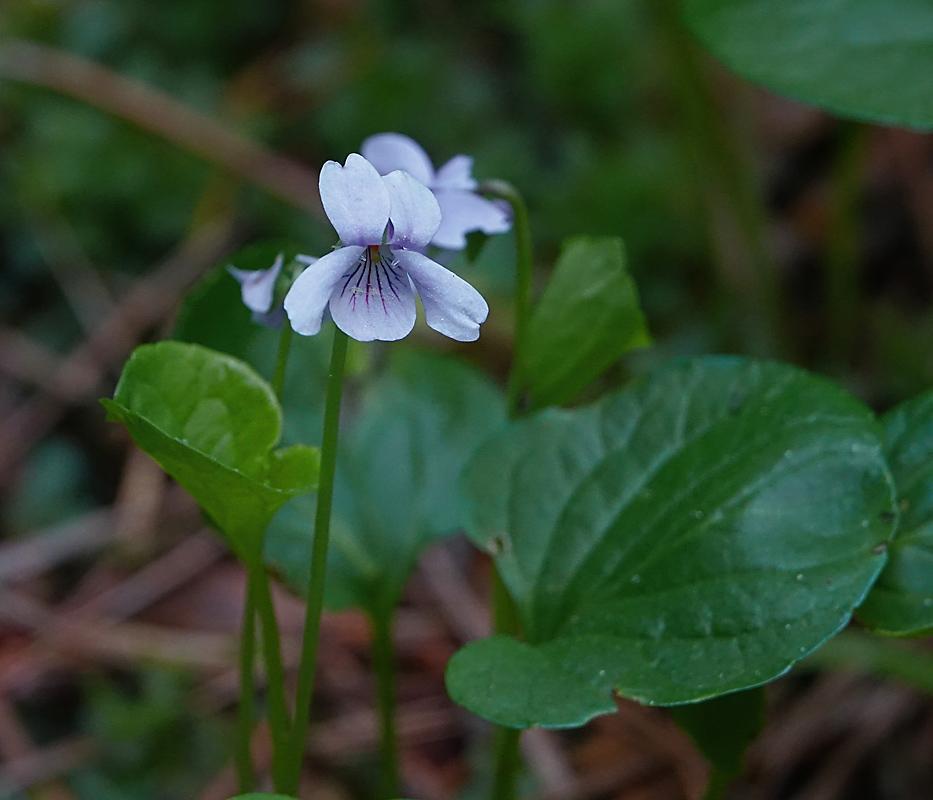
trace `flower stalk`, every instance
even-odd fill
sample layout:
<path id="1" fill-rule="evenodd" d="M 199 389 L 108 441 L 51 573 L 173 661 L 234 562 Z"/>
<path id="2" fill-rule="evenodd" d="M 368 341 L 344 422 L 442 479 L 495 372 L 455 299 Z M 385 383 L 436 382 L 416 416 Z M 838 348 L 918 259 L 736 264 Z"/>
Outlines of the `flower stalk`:
<path id="1" fill-rule="evenodd" d="M 489 180 L 480 185 L 479 192 L 503 200 L 511 204 L 516 244 L 516 284 L 514 304 L 514 313 L 515 321 L 513 362 L 507 388 L 507 408 L 509 418 L 514 420 L 522 414 L 522 394 L 523 385 L 521 357 L 531 314 L 532 270 L 532 242 L 527 207 L 521 194 L 512 184 L 502 180 Z"/>
<path id="2" fill-rule="evenodd" d="M 240 689 L 234 757 L 237 772 L 239 793 L 244 794 L 254 791 L 255 777 L 251 752 L 251 741 L 255 710 L 255 692 L 254 669 L 256 638 L 256 608 L 252 581 L 248 581 L 244 603 L 244 610 L 241 635 L 240 660 Z"/>
<path id="3" fill-rule="evenodd" d="M 287 750 L 284 778 L 279 791 L 293 796 L 297 793 L 308 725 L 317 660 L 321 616 L 323 607 L 332 500 L 333 496 L 342 390 L 348 340 L 347 334 L 335 326 L 331 360 L 326 397 L 321 450 L 321 461 L 312 555 L 309 572 L 308 595 L 297 686 L 294 725 Z"/>
<path id="4" fill-rule="evenodd" d="M 379 759 L 380 766 L 379 795 L 380 800 L 389 800 L 399 796 L 399 751 L 396 712 L 396 679 L 395 654 L 392 639 L 393 618 L 394 610 L 391 608 L 374 611 L 371 615 L 371 623 L 373 635 L 372 648 L 372 658 L 376 684 L 376 691 L 380 724 Z"/>

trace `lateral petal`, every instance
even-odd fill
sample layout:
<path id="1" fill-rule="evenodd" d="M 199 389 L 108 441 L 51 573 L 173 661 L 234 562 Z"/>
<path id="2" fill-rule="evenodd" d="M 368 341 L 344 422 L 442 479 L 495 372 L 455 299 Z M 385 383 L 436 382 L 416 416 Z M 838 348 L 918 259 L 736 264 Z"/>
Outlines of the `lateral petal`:
<path id="1" fill-rule="evenodd" d="M 423 304 L 427 324 L 432 328 L 457 341 L 475 341 L 479 336 L 479 326 L 488 317 L 488 306 L 481 294 L 468 283 L 453 273 L 422 254 L 412 251 L 399 251 L 395 253 L 398 261 L 415 283 Z"/>
<path id="2" fill-rule="evenodd" d="M 313 335 L 319 332 L 324 310 L 341 278 L 350 273 L 365 251 L 363 246 L 346 246 L 338 249 L 322 257 L 302 272 L 295 281 L 284 299 L 284 307 L 294 330 L 301 335 Z"/>

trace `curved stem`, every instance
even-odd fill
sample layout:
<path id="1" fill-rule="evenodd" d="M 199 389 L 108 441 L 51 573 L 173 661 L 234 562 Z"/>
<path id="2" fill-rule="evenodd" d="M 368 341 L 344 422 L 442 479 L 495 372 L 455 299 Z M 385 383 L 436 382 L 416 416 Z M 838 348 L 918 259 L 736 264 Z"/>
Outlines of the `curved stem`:
<path id="1" fill-rule="evenodd" d="M 278 789 L 287 795 L 295 795 L 298 787 L 315 677 L 321 616 L 323 606 L 332 499 L 333 493 L 343 379 L 348 339 L 347 335 L 335 326 L 331 361 L 326 398 L 321 451 L 321 459 L 312 555 L 309 572 L 308 595 L 297 686 L 294 727 L 288 749 L 285 782 Z"/>
<path id="2" fill-rule="evenodd" d="M 399 752 L 396 713 L 396 679 L 395 654 L 392 637 L 393 610 L 389 609 L 375 612 L 371 615 L 371 621 L 373 634 L 372 649 L 372 658 L 376 681 L 376 688 L 380 725 L 379 757 L 380 765 L 379 800 L 389 800 L 399 796 Z"/>
<path id="3" fill-rule="evenodd" d="M 254 669 L 256 642 L 256 607 L 252 581 L 248 580 L 245 598 L 241 637 L 240 660 L 240 689 L 234 759 L 237 769 L 239 793 L 244 794 L 254 791 L 255 779 L 251 751 L 251 738 L 254 719 L 255 692 Z"/>
<path id="4" fill-rule="evenodd" d="M 284 388 L 286 370 L 293 333 L 290 323 L 287 316 L 283 322 L 277 353 L 275 370 L 272 382 L 272 387 L 277 398 L 281 401 Z"/>
<path id="5" fill-rule="evenodd" d="M 516 285 L 514 305 L 515 326 L 513 363 L 507 389 L 507 404 L 509 417 L 513 419 L 521 415 L 521 391 L 523 387 L 523 380 L 521 376 L 521 357 L 531 312 L 532 268 L 532 242 L 527 207 L 522 196 L 512 184 L 499 180 L 492 180 L 483 183 L 478 189 L 482 193 L 505 200 L 511 205 L 516 244 Z"/>

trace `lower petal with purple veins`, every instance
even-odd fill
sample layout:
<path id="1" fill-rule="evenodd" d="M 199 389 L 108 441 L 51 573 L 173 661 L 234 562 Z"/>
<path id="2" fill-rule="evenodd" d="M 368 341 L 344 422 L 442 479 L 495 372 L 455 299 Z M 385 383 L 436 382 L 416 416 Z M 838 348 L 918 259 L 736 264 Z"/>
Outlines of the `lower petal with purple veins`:
<path id="1" fill-rule="evenodd" d="M 344 273 L 333 290 L 330 300 L 330 312 L 337 326 L 351 337 L 360 341 L 395 341 L 411 333 L 416 317 L 416 307 L 407 275 L 398 265 L 388 248 L 372 248 L 365 249 L 354 265 Z"/>

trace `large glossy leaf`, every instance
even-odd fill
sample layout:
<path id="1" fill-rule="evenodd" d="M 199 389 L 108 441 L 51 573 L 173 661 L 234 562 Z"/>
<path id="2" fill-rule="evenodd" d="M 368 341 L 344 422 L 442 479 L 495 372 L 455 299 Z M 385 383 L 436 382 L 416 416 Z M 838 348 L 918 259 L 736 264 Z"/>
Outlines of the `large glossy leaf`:
<path id="1" fill-rule="evenodd" d="M 933 83 L 925 77 L 933 72 L 933 5 L 925 0 L 684 0 L 684 18 L 702 42 L 729 66 L 750 81 L 796 99 L 820 105 L 836 113 L 870 121 L 930 129 L 933 125 Z"/>
<path id="2" fill-rule="evenodd" d="M 880 571 L 895 522 L 892 484 L 881 452 L 880 429 L 868 409 L 833 384 L 787 365 L 723 357 L 673 363 L 590 407 L 571 412 L 549 410 L 486 442 L 465 470 L 465 488 L 471 507 L 470 535 L 494 554 L 499 571 L 516 601 L 527 642 L 500 636 L 470 644 L 455 656 L 448 669 L 448 689 L 455 700 L 488 719 L 508 726 L 573 726 L 613 709 L 612 691 L 652 705 L 691 702 L 758 685 L 773 679 L 844 626 Z"/>
<path id="3" fill-rule="evenodd" d="M 635 285 L 626 268 L 623 242 L 617 237 L 579 237 L 566 242 L 545 290 L 532 315 L 520 365 L 523 377 L 528 381 L 533 406 L 559 405 L 571 400 L 608 367 L 630 349 L 647 345 L 650 341 Z"/>
<path id="4" fill-rule="evenodd" d="M 301 445 L 275 451 L 281 432 L 281 411 L 270 387 L 243 362 L 200 346 L 175 342 L 139 346 L 127 362 L 112 400 L 103 400 L 109 419 L 123 422 L 138 445 L 149 454 L 198 501 L 242 559 L 258 559 L 262 534 L 275 512 L 288 499 L 315 489 L 318 470 L 318 451 Z"/>
<path id="5" fill-rule="evenodd" d="M 897 534 L 891 546 L 888 564 L 858 613 L 859 617 L 877 632 L 890 635 L 905 636 L 928 635 L 933 629 L 933 392 L 928 392 L 899 406 L 883 417 L 888 462 L 896 484 L 901 507 L 901 517 Z"/>
<path id="6" fill-rule="evenodd" d="M 341 435 L 327 584 L 327 605 L 332 608 L 355 606 L 381 611 L 394 605 L 421 551 L 430 543 L 463 527 L 465 517 L 458 481 L 462 467 L 480 442 L 505 420 L 501 394 L 482 374 L 451 358 L 400 351 L 387 374 L 368 387 L 359 416 Z M 266 561 L 275 567 L 289 584 L 304 592 L 312 537 L 313 497 L 286 507 L 271 525 L 266 544 Z"/>

